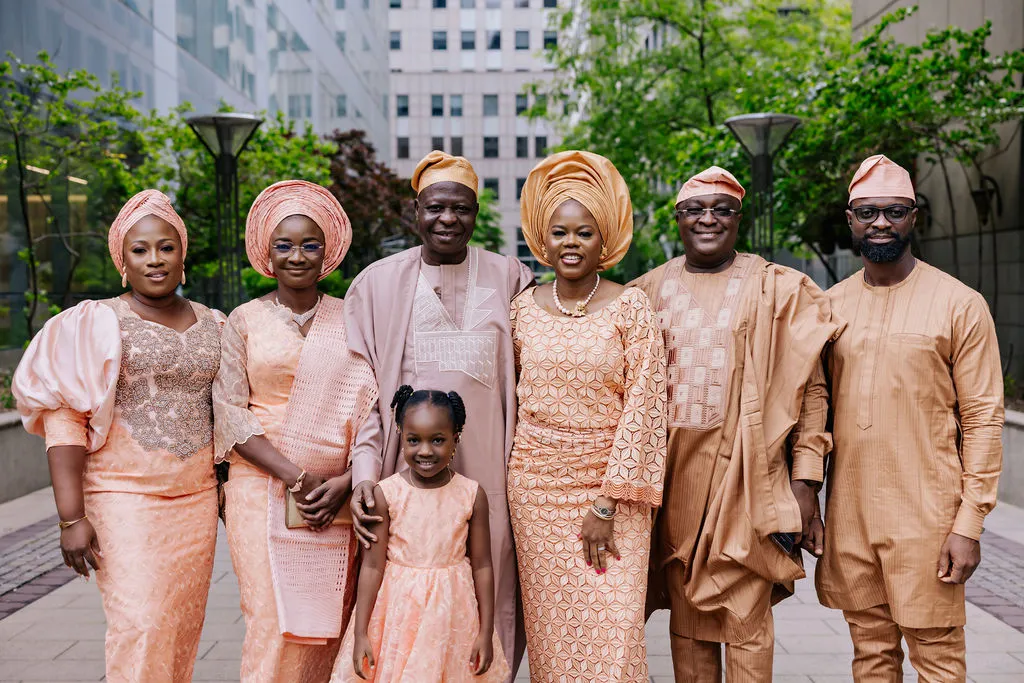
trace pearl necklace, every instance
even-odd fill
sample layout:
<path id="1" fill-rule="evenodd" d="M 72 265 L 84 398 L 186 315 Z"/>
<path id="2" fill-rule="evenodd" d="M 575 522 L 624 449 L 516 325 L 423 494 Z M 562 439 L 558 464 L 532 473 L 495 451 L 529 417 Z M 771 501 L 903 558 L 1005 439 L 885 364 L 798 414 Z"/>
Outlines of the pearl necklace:
<path id="1" fill-rule="evenodd" d="M 291 314 L 293 321 L 301 328 L 313 318 L 318 310 L 319 305 L 322 297 L 318 295 L 316 303 L 307 311 L 301 314 L 297 314 L 289 310 Z M 275 293 L 275 303 L 282 306 L 277 295 Z"/>
<path id="2" fill-rule="evenodd" d="M 559 298 L 557 291 L 557 277 L 553 282 L 553 286 L 552 293 L 554 302 L 558 310 L 564 315 L 577 318 L 585 316 L 587 312 L 587 306 L 595 295 L 598 289 L 601 277 L 597 275 L 595 284 L 588 296 L 584 299 L 577 301 L 573 310 L 571 311 L 565 308 Z"/>

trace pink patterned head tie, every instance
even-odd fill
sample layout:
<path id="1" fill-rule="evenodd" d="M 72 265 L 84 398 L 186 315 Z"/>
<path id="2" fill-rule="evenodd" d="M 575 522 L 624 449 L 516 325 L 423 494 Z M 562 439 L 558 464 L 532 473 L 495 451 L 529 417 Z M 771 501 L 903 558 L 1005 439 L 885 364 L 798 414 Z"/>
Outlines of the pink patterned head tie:
<path id="1" fill-rule="evenodd" d="M 270 264 L 271 235 L 283 219 L 296 215 L 302 215 L 314 221 L 325 234 L 325 249 L 323 267 L 319 279 L 323 279 L 340 265 L 348 250 L 352 239 L 351 224 L 343 208 L 334 195 L 322 186 L 302 180 L 288 180 L 276 183 L 264 189 L 254 201 L 247 217 L 245 234 L 246 252 L 252 267 L 266 277 L 274 277 Z"/>
<path id="2" fill-rule="evenodd" d="M 180 238 L 183 260 L 187 252 L 188 240 L 187 231 L 183 221 L 175 211 L 166 195 L 156 189 L 148 189 L 140 192 L 129 199 L 119 212 L 108 231 L 108 249 L 113 262 L 119 273 L 124 273 L 123 245 L 127 234 L 133 226 L 146 216 L 153 215 L 164 220 L 174 227 Z"/>

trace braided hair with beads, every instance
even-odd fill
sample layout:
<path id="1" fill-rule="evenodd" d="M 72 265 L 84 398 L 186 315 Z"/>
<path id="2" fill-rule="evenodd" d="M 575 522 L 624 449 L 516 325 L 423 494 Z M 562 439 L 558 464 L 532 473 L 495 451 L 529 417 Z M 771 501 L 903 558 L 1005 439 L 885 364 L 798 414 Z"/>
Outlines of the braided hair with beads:
<path id="1" fill-rule="evenodd" d="M 409 385 L 401 385 L 395 393 L 390 406 L 392 408 L 397 426 L 401 430 L 404 417 L 406 412 L 409 408 L 419 404 L 427 404 L 447 409 L 451 418 L 455 434 L 458 435 L 462 433 L 466 422 L 466 409 L 462 397 L 456 392 L 452 391 L 447 393 L 437 390 L 415 390 Z"/>

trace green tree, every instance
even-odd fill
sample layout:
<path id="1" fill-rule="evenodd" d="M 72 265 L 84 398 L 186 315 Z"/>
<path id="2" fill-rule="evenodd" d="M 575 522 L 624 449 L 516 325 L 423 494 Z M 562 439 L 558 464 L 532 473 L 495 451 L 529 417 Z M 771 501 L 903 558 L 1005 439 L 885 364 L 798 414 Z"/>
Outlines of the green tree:
<path id="1" fill-rule="evenodd" d="M 478 197 L 479 209 L 473 236 L 470 243 L 490 251 L 499 252 L 504 243 L 504 235 L 500 223 L 500 214 L 496 207 L 497 201 L 492 190 L 484 189 Z"/>
<path id="2" fill-rule="evenodd" d="M 908 166 L 920 160 L 949 178 L 951 163 L 976 168 L 984 152 L 999 141 L 996 124 L 1021 118 L 1024 96 L 1017 85 L 1024 63 L 1020 50 L 993 56 L 986 47 L 990 26 L 971 31 L 954 28 L 931 32 L 921 46 L 904 45 L 891 38 L 885 30 L 915 10 L 897 10 L 857 42 L 850 39 L 849 8 L 834 1 L 725 0 L 581 0 L 582 9 L 560 11 L 556 18 L 570 37 L 549 53 L 560 74 L 551 84 L 532 86 L 541 97 L 531 113 L 561 121 L 566 134 L 563 147 L 583 147 L 611 157 L 628 181 L 638 214 L 635 252 L 616 270 L 622 278 L 631 277 L 680 251 L 671 214 L 675 190 L 690 175 L 714 163 L 730 169 L 749 187 L 749 162 L 722 123 L 729 116 L 762 110 L 796 114 L 805 121 L 775 159 L 775 238 L 796 251 L 823 252 L 849 241 L 843 214 L 846 184 L 860 160 L 879 151 Z M 571 116 L 579 102 L 581 117 Z"/>
<path id="3" fill-rule="evenodd" d="M 39 52 L 36 63 L 25 63 L 9 52 L 7 61 L 0 63 L 0 162 L 15 201 L 10 204 L 11 232 L 26 272 L 22 332 L 30 338 L 42 312 L 56 310 L 57 303 L 51 303 L 49 292 L 61 292 L 61 306 L 69 303 L 77 268 L 90 252 L 105 252 L 106 224 L 112 216 L 104 203 L 109 188 L 106 181 L 123 173 L 127 153 L 138 143 L 134 125 L 140 117 L 129 101 L 138 96 L 117 86 L 104 90 L 97 78 L 83 69 L 60 73 L 47 52 Z M 71 198 L 86 195 L 86 204 L 71 202 Z"/>

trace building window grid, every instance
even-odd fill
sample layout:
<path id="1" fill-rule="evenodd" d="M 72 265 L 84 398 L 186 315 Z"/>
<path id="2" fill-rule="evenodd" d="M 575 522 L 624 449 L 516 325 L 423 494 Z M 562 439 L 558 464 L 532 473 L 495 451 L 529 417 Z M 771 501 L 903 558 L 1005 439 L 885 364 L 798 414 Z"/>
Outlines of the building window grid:
<path id="1" fill-rule="evenodd" d="M 397 137 L 397 153 L 396 155 L 398 159 L 410 159 L 409 137 Z"/>
<path id="2" fill-rule="evenodd" d="M 390 31 L 390 50 L 401 50 L 401 31 Z"/>
<path id="3" fill-rule="evenodd" d="M 516 137 L 516 158 L 529 158 L 529 137 L 525 136 Z"/>
<path id="4" fill-rule="evenodd" d="M 528 30 L 515 30 L 515 49 L 518 51 L 522 51 L 529 50 L 529 42 L 530 35 Z"/>
<path id="5" fill-rule="evenodd" d="M 461 49 L 465 51 L 472 51 L 476 49 L 476 35 L 475 31 L 461 31 Z"/>
<path id="6" fill-rule="evenodd" d="M 548 145 L 547 136 L 535 136 L 535 156 L 539 158 L 547 155 Z"/>
<path id="7" fill-rule="evenodd" d="M 444 151 L 444 137 L 431 137 L 431 150 Z"/>
<path id="8" fill-rule="evenodd" d="M 432 5 L 434 9 L 445 9 L 447 6 L 447 0 L 433 0 Z"/>
<path id="9" fill-rule="evenodd" d="M 524 186 L 525 186 L 526 178 L 516 178 L 516 199 L 518 202 L 521 198 Z"/>
<path id="10" fill-rule="evenodd" d="M 433 31 L 432 38 L 433 51 L 447 51 L 447 31 Z"/>
<path id="11" fill-rule="evenodd" d="M 495 201 L 500 201 L 499 186 L 499 179 L 495 178 L 485 178 L 483 181 L 484 191 L 489 190 L 493 195 Z"/>
<path id="12" fill-rule="evenodd" d="M 557 47 L 557 31 L 551 30 L 545 30 L 543 36 L 543 45 L 544 49 L 553 49 Z"/>
<path id="13" fill-rule="evenodd" d="M 500 30 L 488 30 L 486 33 L 487 50 L 501 50 L 501 34 Z"/>
<path id="14" fill-rule="evenodd" d="M 450 140 L 450 153 L 455 156 L 463 156 L 463 138 L 460 136 L 453 136 Z"/>
<path id="15" fill-rule="evenodd" d="M 400 118 L 409 116 L 409 95 L 396 95 L 396 117 Z"/>
<path id="16" fill-rule="evenodd" d="M 528 107 L 528 95 L 520 93 L 516 94 L 515 105 L 515 111 L 517 116 L 521 115 L 527 111 Z"/>

